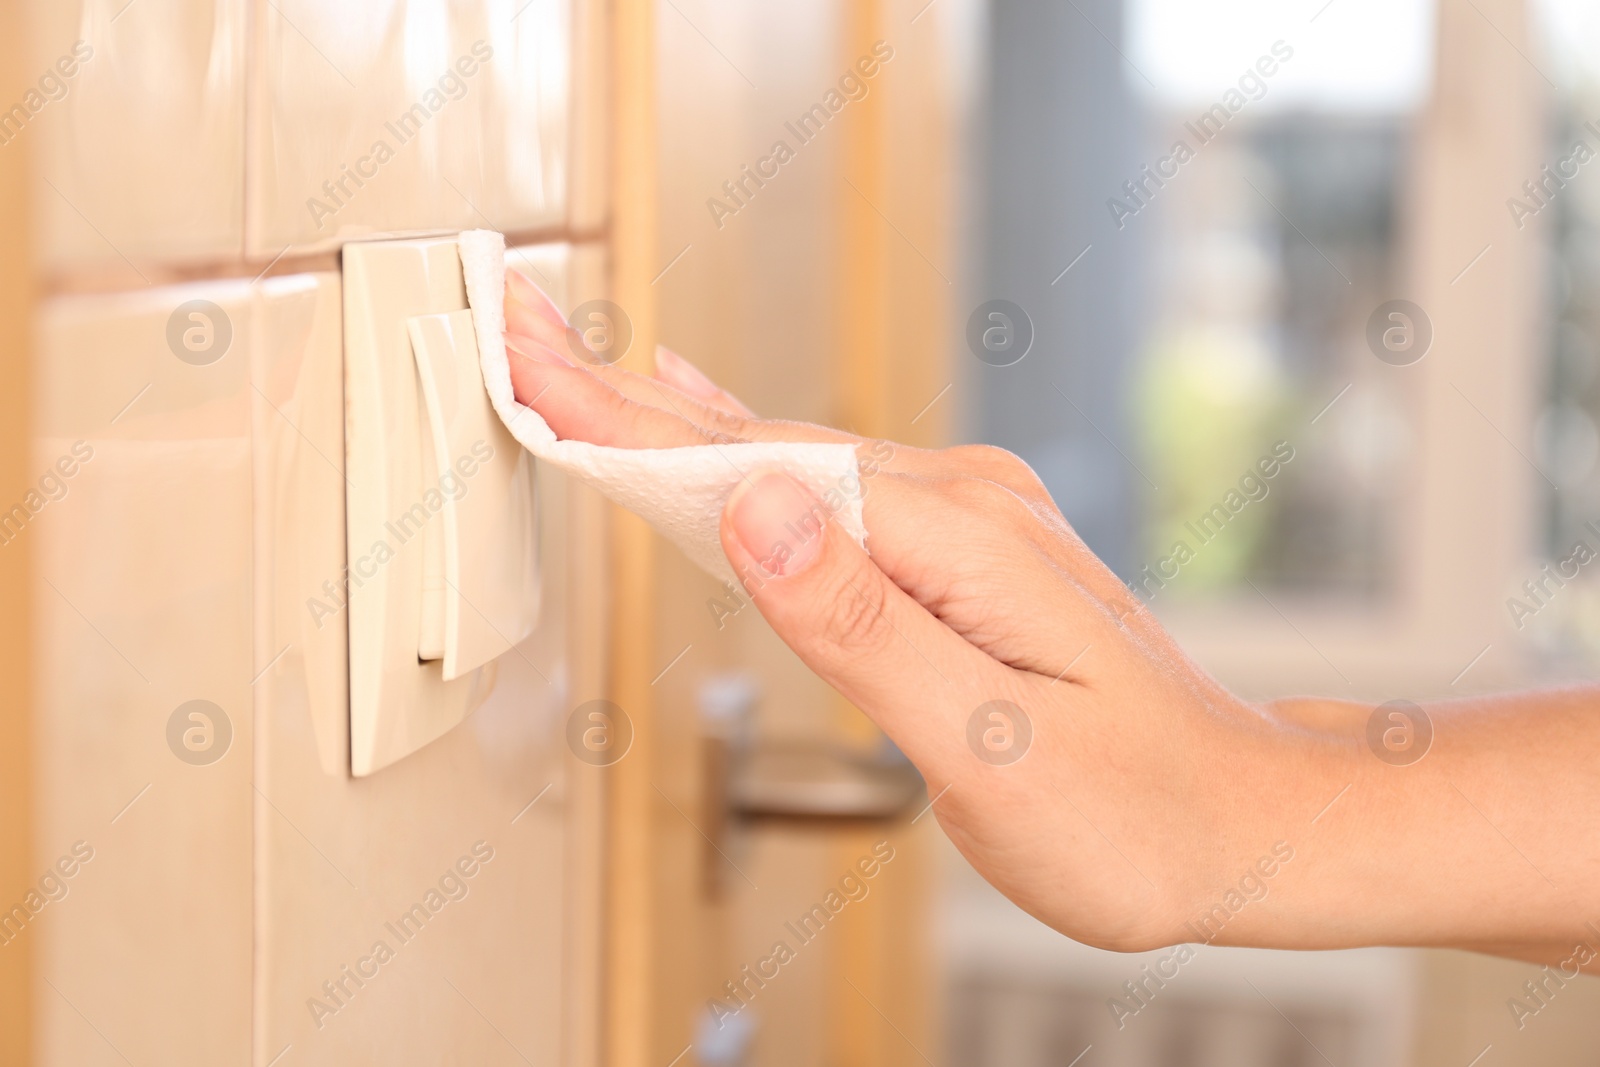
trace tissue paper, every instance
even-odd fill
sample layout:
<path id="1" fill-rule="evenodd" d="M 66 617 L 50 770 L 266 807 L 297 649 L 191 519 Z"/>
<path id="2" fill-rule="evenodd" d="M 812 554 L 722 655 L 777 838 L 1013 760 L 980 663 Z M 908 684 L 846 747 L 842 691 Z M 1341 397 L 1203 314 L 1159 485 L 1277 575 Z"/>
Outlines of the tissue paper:
<path id="1" fill-rule="evenodd" d="M 723 508 L 735 488 L 754 472 L 781 468 L 827 504 L 831 518 L 864 547 L 867 539 L 862 517 L 862 487 L 853 445 L 826 443 L 750 443 L 714 444 L 662 449 L 623 449 L 558 438 L 539 414 L 515 401 L 504 340 L 505 241 L 501 233 L 478 229 L 461 233 L 458 244 L 486 388 L 495 411 L 516 440 L 540 460 L 569 472 L 614 501 L 646 519 L 711 575 L 731 582 L 736 577 L 721 547 L 719 528 Z"/>

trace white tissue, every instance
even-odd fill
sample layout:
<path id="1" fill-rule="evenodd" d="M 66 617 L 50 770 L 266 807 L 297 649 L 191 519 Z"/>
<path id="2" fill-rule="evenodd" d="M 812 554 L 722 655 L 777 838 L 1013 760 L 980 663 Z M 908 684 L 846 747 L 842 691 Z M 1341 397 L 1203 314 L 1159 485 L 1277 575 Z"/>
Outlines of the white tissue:
<path id="1" fill-rule="evenodd" d="M 478 229 L 460 233 L 458 244 L 486 387 L 494 409 L 515 438 L 537 458 L 569 472 L 648 521 L 711 575 L 727 581 L 736 577 L 722 549 L 719 534 L 720 517 L 731 493 L 752 472 L 779 468 L 797 479 L 829 506 L 830 518 L 865 547 L 866 535 L 862 517 L 862 489 L 854 447 L 846 444 L 798 443 L 751 443 L 717 444 L 660 449 L 623 449 L 558 438 L 539 414 L 515 401 L 504 341 L 505 242 L 502 233 Z"/>

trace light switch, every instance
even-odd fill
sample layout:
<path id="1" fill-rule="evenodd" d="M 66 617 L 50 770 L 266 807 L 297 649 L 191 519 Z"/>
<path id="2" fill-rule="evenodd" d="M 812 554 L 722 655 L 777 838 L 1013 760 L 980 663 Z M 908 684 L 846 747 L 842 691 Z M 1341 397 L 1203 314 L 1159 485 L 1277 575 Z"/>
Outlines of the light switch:
<path id="1" fill-rule="evenodd" d="M 423 464 L 426 474 L 436 475 L 441 507 L 425 549 L 438 557 L 425 561 L 419 659 L 442 659 L 444 680 L 453 680 L 505 653 L 530 634 L 537 623 L 539 589 L 532 457 L 514 440 L 495 413 L 485 390 L 470 311 L 410 317 L 408 328 L 424 403 Z"/>
<path id="2" fill-rule="evenodd" d="M 351 771 L 359 778 L 401 759 L 449 731 L 487 698 L 494 685 L 496 659 L 529 634 L 537 617 L 538 582 L 532 461 L 498 421 L 485 395 L 455 239 L 436 239 L 349 243 L 343 250 L 345 311 L 346 494 L 349 598 Z"/>

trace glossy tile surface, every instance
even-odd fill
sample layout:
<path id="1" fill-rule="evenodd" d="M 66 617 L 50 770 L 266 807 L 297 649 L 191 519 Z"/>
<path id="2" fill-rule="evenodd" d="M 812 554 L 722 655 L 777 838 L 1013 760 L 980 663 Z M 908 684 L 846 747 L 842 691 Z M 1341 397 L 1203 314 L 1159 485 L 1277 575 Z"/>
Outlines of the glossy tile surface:
<path id="1" fill-rule="evenodd" d="M 499 664 L 496 690 L 468 720 L 410 757 L 363 781 L 349 776 L 345 616 L 326 589 L 344 567 L 343 399 L 339 277 L 307 275 L 56 301 L 45 309 L 34 465 L 44 474 L 36 509 L 6 536 L 33 538 L 39 561 L 40 812 L 35 866 L 60 872 L 46 887 L 57 894 L 20 932 L 39 939 L 42 1064 L 267 1062 L 290 1045 L 301 1063 L 557 1061 L 570 999 L 562 981 L 568 907 L 562 727 L 567 696 L 567 484 L 556 476 L 540 478 L 541 548 L 550 564 L 544 625 Z"/>
<path id="2" fill-rule="evenodd" d="M 251 977 L 252 744 L 250 358 L 256 309 L 247 284 L 232 282 L 151 290 L 125 296 L 59 299 L 41 309 L 33 465 L 40 473 L 41 506 L 20 532 L 36 554 L 36 867 L 61 871 L 61 897 L 40 910 L 22 936 L 36 938 L 39 1063 L 76 1066 L 135 1062 L 242 1064 L 248 1061 Z"/>
<path id="3" fill-rule="evenodd" d="M 482 227 L 516 231 L 558 225 L 565 216 L 572 32 L 569 0 L 496 0 L 468 6 L 437 0 L 385 0 L 357 7 L 304 0 L 277 0 L 254 11 L 249 244 L 255 255 L 328 247 L 354 236 Z"/>
<path id="4" fill-rule="evenodd" d="M 165 266 L 238 256 L 243 242 L 245 74 L 243 66 L 246 0 L 30 0 L 35 91 L 22 101 L 25 108 L 36 107 L 18 133 L 13 122 L 4 128 L 4 139 L 31 140 L 36 164 L 37 243 L 44 266 L 53 272 L 86 271 L 126 286 L 146 284 Z"/>

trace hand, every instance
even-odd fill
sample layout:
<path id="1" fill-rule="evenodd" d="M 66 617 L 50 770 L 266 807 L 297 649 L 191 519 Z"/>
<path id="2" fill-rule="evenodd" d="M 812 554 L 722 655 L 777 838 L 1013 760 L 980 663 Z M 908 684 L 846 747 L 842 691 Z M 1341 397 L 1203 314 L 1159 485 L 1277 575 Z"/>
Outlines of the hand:
<path id="1" fill-rule="evenodd" d="M 1474 786 L 1473 770 L 1440 753 L 1429 770 L 1401 778 L 1365 748 L 1366 706 L 1325 702 L 1251 704 L 1229 693 L 1189 660 L 1134 595 L 1079 541 L 1027 464 L 1000 450 L 979 445 L 932 451 L 873 441 L 809 424 L 762 420 L 679 357 L 663 353 L 654 379 L 573 360 L 560 314 L 526 279 L 511 275 L 506 305 L 512 378 L 518 399 L 535 407 L 559 436 L 620 447 L 651 448 L 737 441 L 826 441 L 854 443 L 861 459 L 869 556 L 828 519 L 827 507 L 781 471 L 750 471 L 722 517 L 723 548 L 766 620 L 806 663 L 878 724 L 925 775 L 938 821 L 975 868 L 1021 907 L 1071 937 L 1098 946 L 1134 951 L 1179 942 L 1325 947 L 1372 943 L 1467 944 L 1541 958 L 1581 929 L 1583 878 L 1597 869 L 1593 848 L 1573 864 L 1553 861 L 1548 886 L 1480 849 L 1483 827 L 1395 826 L 1397 797 L 1425 817 L 1448 801 L 1436 772 L 1452 770 Z"/>

